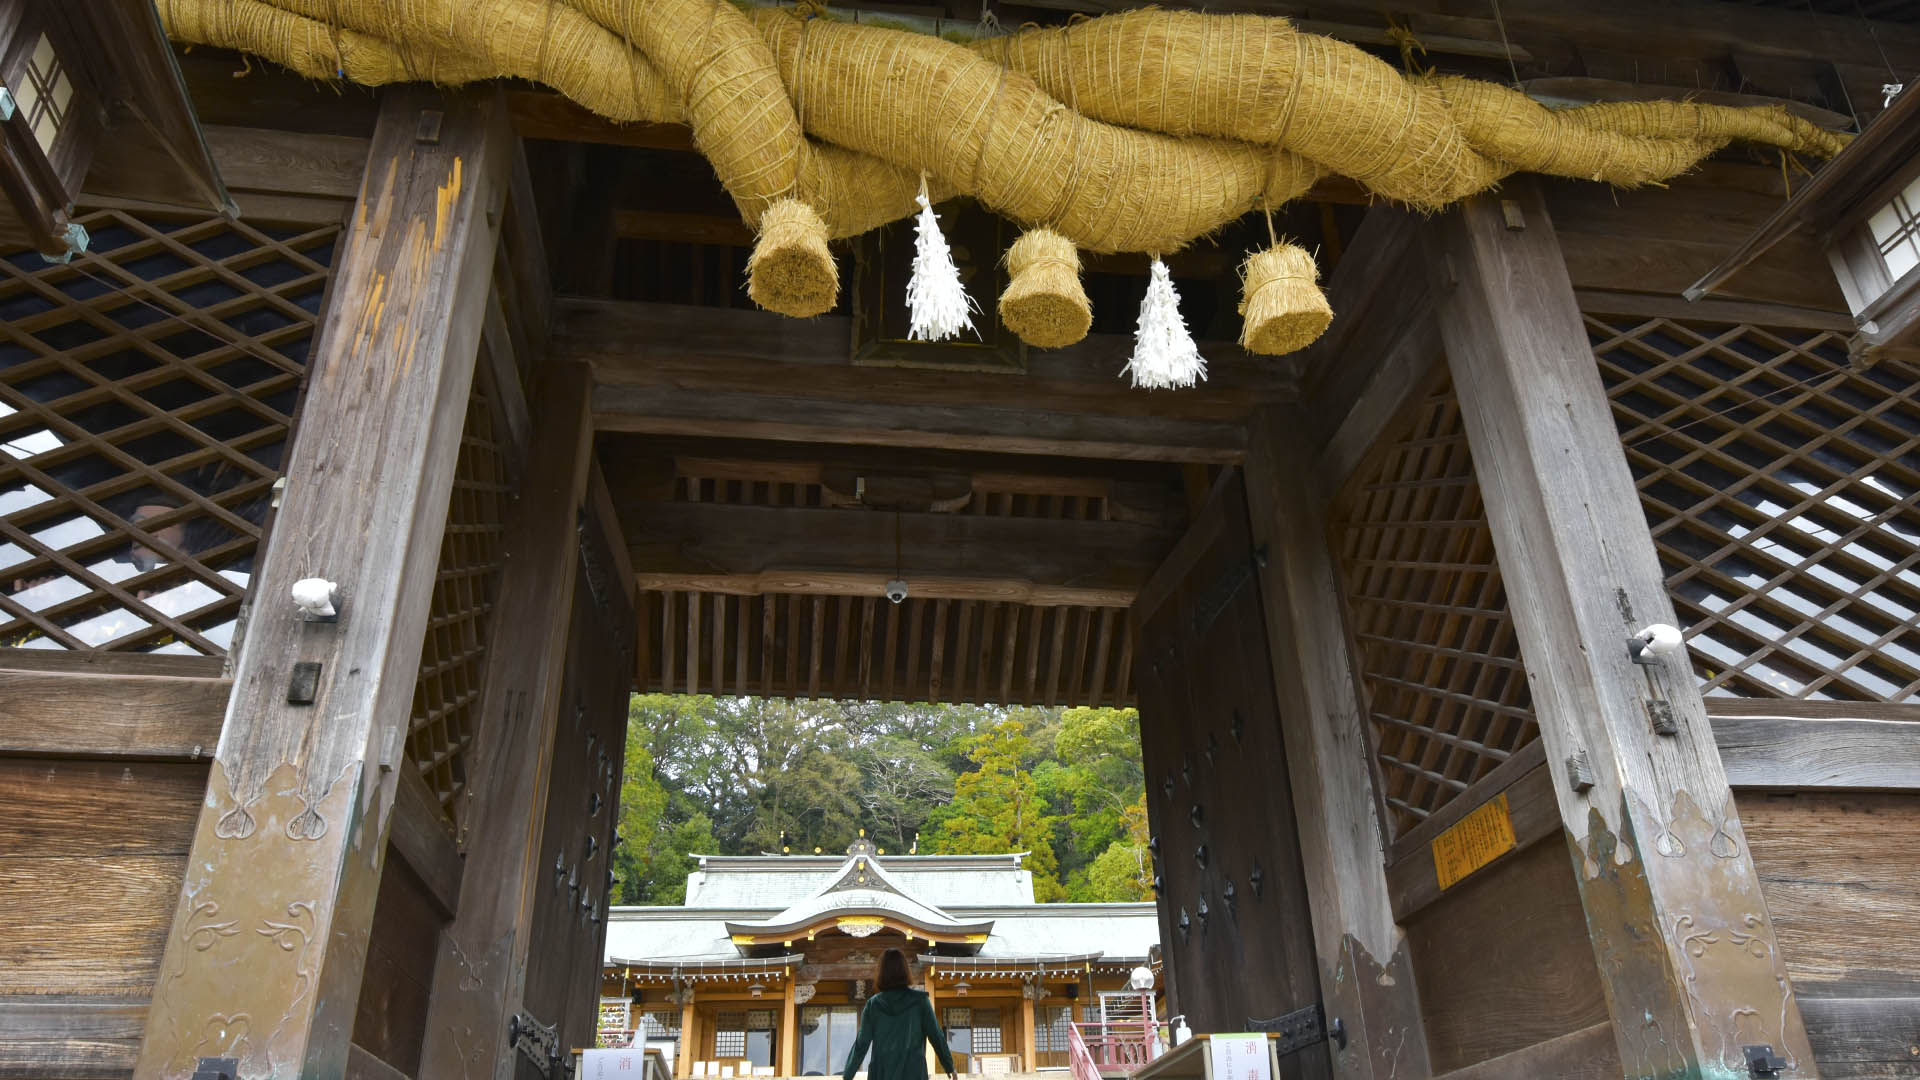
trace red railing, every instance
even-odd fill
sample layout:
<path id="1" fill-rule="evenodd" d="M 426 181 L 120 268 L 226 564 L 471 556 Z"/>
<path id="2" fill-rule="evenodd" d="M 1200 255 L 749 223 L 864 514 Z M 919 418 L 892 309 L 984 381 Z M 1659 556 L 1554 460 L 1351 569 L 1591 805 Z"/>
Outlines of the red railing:
<path id="1" fill-rule="evenodd" d="M 1069 1063 L 1073 1080 L 1101 1080 L 1099 1068 L 1080 1030 L 1081 1024 L 1069 1024 Z"/>
<path id="2" fill-rule="evenodd" d="M 1110 1023 L 1091 1022 L 1071 1024 L 1070 1059 L 1074 1072 L 1074 1080 L 1097 1080 L 1100 1069 L 1133 1071 L 1149 1063 L 1153 1056 L 1154 1036 L 1153 1025 L 1144 1020 Z M 1082 1076 L 1080 1059 L 1083 1055 L 1091 1075 Z"/>

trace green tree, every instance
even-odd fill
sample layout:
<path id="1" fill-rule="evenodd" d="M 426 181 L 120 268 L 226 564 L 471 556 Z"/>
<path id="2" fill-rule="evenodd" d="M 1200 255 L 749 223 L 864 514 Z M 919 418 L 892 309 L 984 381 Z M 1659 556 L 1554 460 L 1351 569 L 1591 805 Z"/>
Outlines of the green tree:
<path id="1" fill-rule="evenodd" d="M 1046 902 L 1065 898 L 1052 841 L 1054 821 L 1030 771 L 1022 766 L 1031 741 L 1020 719 L 1008 718 L 972 737 L 966 755 L 976 768 L 957 777 L 953 801 L 930 817 L 928 833 L 923 836 L 923 850 L 957 854 L 988 854 L 1022 850 L 1030 852 L 1025 864 L 1032 875 L 1036 899 Z"/>
<path id="2" fill-rule="evenodd" d="M 1152 863 L 1147 845 L 1148 839 L 1147 810 L 1143 791 L 1140 799 L 1125 809 L 1126 838 L 1113 841 L 1086 869 L 1086 900 L 1094 902 L 1148 901 L 1154 898 Z"/>

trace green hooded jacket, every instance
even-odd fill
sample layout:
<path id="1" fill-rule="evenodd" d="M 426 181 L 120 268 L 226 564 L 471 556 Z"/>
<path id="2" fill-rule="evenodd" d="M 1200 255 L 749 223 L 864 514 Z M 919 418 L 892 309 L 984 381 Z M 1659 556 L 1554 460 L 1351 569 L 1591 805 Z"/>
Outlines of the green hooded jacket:
<path id="1" fill-rule="evenodd" d="M 924 992 L 906 987 L 879 992 L 870 997 L 864 1008 L 857 1037 L 842 1073 L 843 1080 L 852 1080 L 871 1045 L 872 1060 L 868 1068 L 868 1080 L 927 1080 L 923 1040 L 931 1043 L 944 1071 L 950 1075 L 955 1071 L 950 1049 L 935 1016 L 930 999 Z"/>

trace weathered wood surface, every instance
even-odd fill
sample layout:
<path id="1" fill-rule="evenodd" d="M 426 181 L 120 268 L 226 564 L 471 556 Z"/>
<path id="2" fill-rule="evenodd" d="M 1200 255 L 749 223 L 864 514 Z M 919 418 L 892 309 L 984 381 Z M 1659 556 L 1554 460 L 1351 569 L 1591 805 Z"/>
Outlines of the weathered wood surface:
<path id="1" fill-rule="evenodd" d="M 1742 1043 L 1768 1042 L 1793 1063 L 1791 1076 L 1814 1075 L 1811 1056 L 1770 922 L 1752 901 L 1760 887 L 1692 671 L 1685 662 L 1644 668 L 1630 662 L 1626 640 L 1648 622 L 1678 623 L 1592 357 L 1555 232 L 1537 185 L 1522 178 L 1502 188 L 1502 199 L 1476 198 L 1434 225 L 1426 255 L 1440 299 L 1441 329 L 1523 654 L 1562 817 L 1576 850 L 1577 876 L 1625 1067 L 1630 1072 L 1744 1070 Z M 1678 734 L 1654 735 L 1645 702 L 1653 697 L 1670 707 Z M 1574 786 L 1567 762 L 1583 754 L 1594 776 L 1591 788 Z"/>
<path id="2" fill-rule="evenodd" d="M 75 674 L 0 670 L 0 755 L 26 754 L 71 757 L 191 761 L 210 759 L 217 746 L 231 684 L 225 679 L 157 676 Z"/>
<path id="3" fill-rule="evenodd" d="M 411 1075 L 396 1068 L 382 1059 L 376 1054 L 355 1043 L 350 1048 L 344 1075 L 345 1080 L 411 1080 Z"/>
<path id="4" fill-rule="evenodd" d="M 742 438 L 1079 457 L 1232 463 L 1241 459 L 1245 444 L 1244 427 L 1232 421 L 1098 415 L 1008 405 L 894 404 L 786 395 L 605 385 L 594 392 L 594 420 L 599 430 L 713 438 Z M 1007 402 L 1035 401 L 1037 388 L 1020 385 L 1004 394 Z"/>
<path id="5" fill-rule="evenodd" d="M 1243 1030 L 1249 1020 L 1276 1017 L 1320 1000 L 1321 986 L 1295 815 L 1257 580 L 1258 567 L 1248 529 L 1244 480 L 1232 470 L 1216 484 L 1180 555 L 1162 574 L 1179 574 L 1132 611 L 1138 642 L 1142 758 L 1150 823 L 1159 845 L 1154 867 L 1159 884 L 1161 949 L 1180 1010 L 1197 1030 Z M 1326 1051 L 1317 1047 L 1282 1061 L 1282 1075 L 1289 1079 L 1333 1076 Z M 1260 973 L 1258 978 L 1221 978 L 1234 968 Z"/>
<path id="6" fill-rule="evenodd" d="M 0 910 L 7 912 L 4 949 L 0 951 L 0 995 L 67 994 L 140 998 L 152 991 L 160 966 L 161 953 L 187 861 L 184 854 L 11 856 L 0 859 Z"/>
<path id="7" fill-rule="evenodd" d="M 1245 475 L 1253 545 L 1268 549 L 1268 565 L 1258 574 L 1284 738 L 1324 1006 L 1329 1016 L 1341 1016 L 1349 1035 L 1348 1047 L 1332 1055 L 1336 1076 L 1417 1080 L 1428 1075 L 1428 1051 L 1406 937 L 1395 919 L 1385 872 L 1385 840 L 1374 783 L 1365 711 L 1357 697 L 1344 636 L 1328 630 L 1342 625 L 1344 616 L 1336 571 L 1327 545 L 1323 503 L 1303 479 L 1311 470 L 1312 451 L 1301 433 L 1302 419 L 1286 413 L 1266 412 L 1255 415 Z"/>
<path id="8" fill-rule="evenodd" d="M 1855 327 L 1850 316 L 1842 312 L 1777 303 L 1765 303 L 1709 298 L 1691 302 L 1672 295 L 1594 288 L 1576 288 L 1575 295 L 1583 312 L 1596 315 L 1622 315 L 1772 327 L 1810 329 L 1852 333 Z"/>
<path id="9" fill-rule="evenodd" d="M 589 487 L 592 428 L 588 415 L 589 373 L 581 364 L 545 364 L 534 398 L 530 457 L 542 467 L 528 470 L 505 539 L 506 562 L 495 610 L 500 625 L 518 628 L 526 647 L 495 650 L 490 660 L 469 782 L 477 797 L 466 841 L 465 887 L 459 912 L 441 938 L 421 1065 L 420 1079 L 491 1074 L 507 1054 L 506 1021 L 523 999 L 533 942 L 533 909 L 540 890 L 552 886 L 552 867 L 536 863 L 565 703 L 561 691 L 570 605 L 579 568 L 576 514 Z"/>
<path id="10" fill-rule="evenodd" d="M 1126 605 L 1176 539 L 1167 531 L 1129 523 L 940 513 L 898 513 L 852 509 L 747 506 L 674 502 L 622 502 L 619 521 L 630 545 L 629 554 L 640 588 L 742 593 L 839 591 L 863 583 L 871 595 L 894 574 L 896 559 L 918 595 L 1025 599 L 1033 603 Z"/>
<path id="11" fill-rule="evenodd" d="M 1816 848 L 1835 826 L 1816 817 L 1822 811 L 1846 820 L 1848 811 L 1878 815 L 1867 820 L 1870 834 L 1909 828 L 1905 805 L 1920 816 L 1920 725 L 1901 720 L 1859 719 L 1863 714 L 1910 716 L 1917 710 L 1909 705 L 1715 698 L 1706 700 L 1716 743 L 1744 820 L 1753 807 L 1770 821 L 1782 814 L 1806 814 L 1807 842 Z M 1433 838 L 1499 793 L 1506 792 L 1517 851 L 1562 829 L 1542 743 L 1534 742 L 1394 844 L 1388 874 L 1396 915 L 1403 920 L 1442 895 L 1434 871 Z M 1841 792 L 1908 792 L 1883 804 L 1867 799 L 1852 803 L 1836 798 Z M 1808 795 L 1803 801 L 1765 801 L 1764 792 L 1797 792 Z M 1770 901 L 1775 889 L 1788 889 L 1762 866 L 1762 881 Z M 1892 903 L 1920 913 L 1920 890 Z M 1787 949 L 1788 970 L 1802 978 L 1794 949 Z M 1863 854 L 1850 865 L 1871 870 L 1874 856 Z M 1747 825 L 1758 858 L 1763 855 L 1754 825 Z M 1778 843 L 1777 827 L 1768 825 L 1767 843 Z M 1891 855 L 1895 867 L 1905 866 L 1898 855 Z M 1834 801 L 1821 803 L 1815 796 L 1827 795 Z"/>
<path id="12" fill-rule="evenodd" d="M 1809 793 L 1789 796 L 1743 792 L 1738 799 L 1740 814 L 1788 970 L 1802 996 L 1920 996 L 1920 935 L 1912 932 L 1920 907 L 1920 795 Z"/>
<path id="13" fill-rule="evenodd" d="M 1610 1020 L 1603 1022 L 1437 1076 L 1434 1080 L 1528 1080 L 1551 1077 L 1555 1080 L 1616 1080 L 1622 1074 Z"/>
<path id="14" fill-rule="evenodd" d="M 441 929 L 445 921 L 425 883 L 406 866 L 389 864 L 383 872 L 351 1036 L 354 1047 L 410 1077 L 418 1072 Z"/>
<path id="15" fill-rule="evenodd" d="M 222 676 L 225 666 L 224 657 L 97 651 L 62 651 L 21 648 L 0 648 L 0 671 L 114 675 L 145 675 L 190 678 L 217 678 Z"/>
<path id="16" fill-rule="evenodd" d="M 1552 841 L 1536 844 L 1454 886 L 1406 924 L 1419 986 L 1431 1065 L 1436 1074 L 1457 1069 L 1608 1021 L 1607 1006 L 1566 844 Z"/>
<path id="17" fill-rule="evenodd" d="M 146 1001 L 60 997 L 0 997 L 0 1079 L 58 1077 L 62 1080 L 120 1080 L 130 1074 L 147 1013 Z"/>
<path id="18" fill-rule="evenodd" d="M 443 918 L 451 918 L 457 910 L 464 871 L 464 862 L 451 823 L 412 761 L 408 759 L 399 770 L 389 841 L 392 849 L 418 877 L 428 897 Z"/>
<path id="19" fill-rule="evenodd" d="M 1379 425 L 1397 411 L 1398 402 L 1410 389 L 1402 385 L 1409 367 L 1429 369 L 1439 356 L 1437 333 L 1431 319 L 1433 292 L 1416 257 L 1420 218 L 1404 210 L 1382 206 L 1367 213 L 1327 283 L 1327 296 L 1336 313 L 1326 332 L 1301 353 L 1302 395 L 1314 406 L 1302 414 L 1310 444 L 1337 458 L 1354 458 L 1372 444 Z M 1337 490 L 1338 478 L 1323 478 L 1324 490 Z"/>
<path id="20" fill-rule="evenodd" d="M 1583 181 L 1547 181 L 1543 185 L 1564 250 L 1566 269 L 1576 287 L 1676 296 L 1737 246 L 1785 200 L 1780 169 L 1732 163 L 1712 163 L 1658 187 L 1622 191 Z M 1716 294 L 1721 299 L 1839 312 L 1848 310 L 1818 242 L 1802 235 L 1787 241 L 1728 281 Z M 1704 310 L 1696 318 L 1711 318 Z"/>
<path id="21" fill-rule="evenodd" d="M 1920 706 L 1868 703 L 1778 701 L 1718 698 L 1707 700 L 1707 709 L 1729 782 L 1737 790 L 1806 790 L 1810 789 L 1920 791 Z"/>
<path id="22" fill-rule="evenodd" d="M 1386 871 L 1396 917 L 1404 921 L 1494 867 L 1543 839 L 1561 834 L 1562 828 L 1551 777 L 1540 751 L 1524 751 L 1512 758 L 1530 766 L 1521 773 L 1490 777 L 1469 794 L 1453 800 L 1444 809 L 1448 815 L 1439 825 L 1451 825 L 1498 794 L 1505 793 L 1515 847 L 1444 891 L 1439 885 L 1432 843 L 1442 828 L 1412 830 L 1394 845 L 1395 858 Z"/>
<path id="23" fill-rule="evenodd" d="M 565 299 L 555 302 L 554 358 L 591 364 L 598 384 L 759 392 L 910 405 L 934 399 L 961 404 L 994 405 L 1030 398 L 1071 401 L 1076 409 L 1120 415 L 1164 415 L 1200 419 L 1243 417 L 1256 403 L 1292 401 L 1296 390 L 1288 365 L 1248 354 L 1229 342 L 1200 342 L 1208 361 L 1207 381 L 1164 402 L 1130 388 L 1120 373 L 1132 351 L 1132 334 L 1098 334 L 1067 348 L 1027 351 L 1024 374 L 852 366 L 852 317 L 832 315 L 797 321 L 768 311 L 647 302 Z"/>
<path id="24" fill-rule="evenodd" d="M 190 844 L 195 815 L 205 789 L 207 765 L 163 762 L 0 758 L 0 864 L 0 971 L 0 994 L 76 994 L 145 996 L 151 988 Z"/>
<path id="25" fill-rule="evenodd" d="M 1920 1065 L 1920 996 L 1892 997 L 1827 997 L 1802 995 L 1801 1006 L 1823 1077 L 1831 1080 L 1878 1080 L 1882 1078 L 1913 1077 Z"/>
<path id="26" fill-rule="evenodd" d="M 596 1025 L 612 872 L 610 868 L 626 742 L 627 700 L 631 683 L 634 614 L 610 580 L 596 585 L 595 560 L 604 568 L 608 541 L 591 519 L 580 533 L 576 552 L 583 565 L 574 578 L 556 728 L 548 759 L 551 763 L 539 845 L 529 854 L 537 877 L 524 938 L 530 947 L 520 1007 L 556 1026 L 563 1049 L 591 1045 Z M 565 880 L 553 868 L 566 866 Z"/>
<path id="27" fill-rule="evenodd" d="M 499 102 L 482 94 L 455 98 L 410 88 L 388 92 L 318 343 L 299 438 L 287 467 L 288 486 L 254 594 L 258 597 L 236 665 L 234 696 L 198 829 L 140 1059 L 142 1076 L 185 1077 L 199 1057 L 224 1052 L 240 1058 L 241 1077 L 343 1070 L 396 788 L 388 777 L 401 755 L 506 190 L 512 137 Z M 336 623 L 304 623 L 283 600 L 295 580 L 315 575 L 339 581 L 341 616 Z M 289 705 L 286 685 L 295 660 L 322 665 L 315 705 Z M 209 1040 L 206 1023 L 215 1015 L 248 1020 Z"/>
<path id="28" fill-rule="evenodd" d="M 204 793 L 208 769 L 205 764 L 0 758 L 0 843 L 0 860 L 53 856 L 162 855 L 184 856 L 189 849 L 197 807 Z"/>

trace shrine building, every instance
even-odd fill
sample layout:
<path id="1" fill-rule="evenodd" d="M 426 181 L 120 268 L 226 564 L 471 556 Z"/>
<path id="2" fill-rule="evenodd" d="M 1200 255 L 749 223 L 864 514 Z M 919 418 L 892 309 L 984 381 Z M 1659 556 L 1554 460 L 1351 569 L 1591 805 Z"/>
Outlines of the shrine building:
<path id="1" fill-rule="evenodd" d="M 838 1074 L 858 1031 L 859 1015 L 879 956 L 887 948 L 903 948 L 911 959 L 915 985 L 929 992 L 961 1073 L 1028 1072 L 1068 1066 L 1069 1027 L 1078 1021 L 1094 1047 L 1121 1040 L 1139 1043 L 1143 1054 L 1155 1019 L 1154 993 L 1130 988 L 1136 969 L 1158 967 L 1158 917 L 1153 903 L 1037 903 L 1024 852 L 992 855 L 885 855 L 863 836 L 842 855 L 700 856 L 682 906 L 616 907 L 610 910 L 601 991 L 600 1042 L 661 1048 L 674 1063 L 676 1076 L 816 1076 Z"/>

